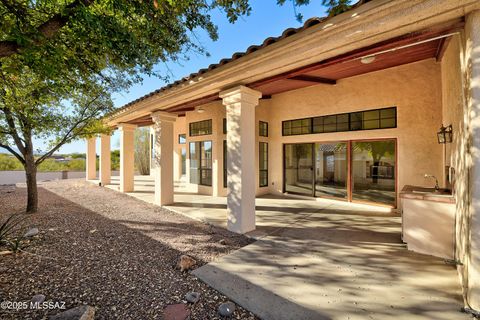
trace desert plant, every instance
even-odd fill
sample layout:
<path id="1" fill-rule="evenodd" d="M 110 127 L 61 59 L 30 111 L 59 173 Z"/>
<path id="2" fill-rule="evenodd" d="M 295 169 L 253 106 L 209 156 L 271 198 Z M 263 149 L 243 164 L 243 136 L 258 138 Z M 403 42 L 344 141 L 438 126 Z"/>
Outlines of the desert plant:
<path id="1" fill-rule="evenodd" d="M 9 238 L 11 235 L 16 229 L 25 219 L 25 218 L 17 214 L 11 214 L 0 226 L 0 245 L 5 245 L 9 243 Z"/>
<path id="2" fill-rule="evenodd" d="M 16 253 L 20 252 L 24 250 L 30 245 L 30 241 L 25 238 L 26 237 L 20 236 L 18 236 L 11 239 L 7 240 L 7 244 L 6 242 L 7 247 L 11 252 Z"/>

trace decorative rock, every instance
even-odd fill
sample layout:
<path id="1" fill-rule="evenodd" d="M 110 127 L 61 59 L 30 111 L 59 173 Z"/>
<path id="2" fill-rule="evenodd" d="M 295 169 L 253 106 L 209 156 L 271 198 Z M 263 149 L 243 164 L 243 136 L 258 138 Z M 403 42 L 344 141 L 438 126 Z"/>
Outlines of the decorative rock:
<path id="1" fill-rule="evenodd" d="M 188 292 L 185 297 L 186 300 L 191 303 L 195 303 L 199 301 L 200 297 L 200 293 L 194 292 Z"/>
<path id="2" fill-rule="evenodd" d="M 168 305 L 164 310 L 164 320 L 186 320 L 190 315 L 190 310 L 187 308 L 185 304 L 174 304 L 172 305 Z"/>
<path id="3" fill-rule="evenodd" d="M 218 311 L 219 314 L 223 317 L 228 317 L 232 316 L 234 312 L 236 307 L 234 303 L 229 301 L 230 302 L 223 303 L 219 306 Z"/>
<path id="4" fill-rule="evenodd" d="M 92 307 L 87 305 L 83 305 L 65 311 L 57 314 L 49 318 L 51 320 L 94 320 L 95 310 L 96 309 Z"/>
<path id="5" fill-rule="evenodd" d="M 178 267 L 179 267 L 181 272 L 188 270 L 189 270 L 196 264 L 196 260 L 187 255 L 182 255 L 178 263 Z"/>
<path id="6" fill-rule="evenodd" d="M 39 229 L 37 228 L 30 228 L 24 235 L 25 238 L 30 238 L 35 236 L 39 233 Z"/>
<path id="7" fill-rule="evenodd" d="M 44 297 L 46 296 L 42 294 L 38 294 L 34 296 L 33 296 L 31 300 L 31 303 L 36 304 L 40 304 L 44 302 L 46 297 Z"/>

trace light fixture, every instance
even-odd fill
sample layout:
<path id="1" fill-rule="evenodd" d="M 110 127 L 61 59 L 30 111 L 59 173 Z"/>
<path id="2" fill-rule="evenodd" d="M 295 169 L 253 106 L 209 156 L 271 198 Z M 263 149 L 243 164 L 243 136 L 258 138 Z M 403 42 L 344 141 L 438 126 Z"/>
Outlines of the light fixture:
<path id="1" fill-rule="evenodd" d="M 196 111 L 199 113 L 204 113 L 205 111 L 205 109 L 204 108 L 200 106 L 201 107 L 198 107 Z"/>
<path id="2" fill-rule="evenodd" d="M 365 64 L 369 64 L 375 61 L 376 57 L 372 55 L 371 56 L 367 56 L 363 57 L 360 59 L 361 63 Z"/>
<path id="3" fill-rule="evenodd" d="M 453 139 L 453 132 L 452 125 L 445 127 L 442 125 L 440 129 L 437 133 L 437 135 L 438 143 L 441 144 L 451 143 Z"/>

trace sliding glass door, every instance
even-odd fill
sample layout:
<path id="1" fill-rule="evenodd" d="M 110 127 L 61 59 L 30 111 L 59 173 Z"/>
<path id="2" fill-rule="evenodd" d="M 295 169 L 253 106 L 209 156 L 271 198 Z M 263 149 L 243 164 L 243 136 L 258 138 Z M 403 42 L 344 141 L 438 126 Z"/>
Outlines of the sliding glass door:
<path id="1" fill-rule="evenodd" d="M 317 197 L 326 197 L 361 202 L 375 203 L 396 206 L 396 142 L 393 138 L 389 140 L 376 140 L 318 143 L 284 144 L 284 188 L 285 192 Z"/>
<path id="2" fill-rule="evenodd" d="M 330 197 L 346 199 L 348 195 L 347 191 L 348 169 L 347 142 L 340 142 L 336 143 L 315 143 L 315 196 L 320 197 Z"/>
<path id="3" fill-rule="evenodd" d="M 285 191 L 288 192 L 304 195 L 313 196 L 313 144 L 309 143 L 305 144 L 286 144 L 284 150 L 285 186 Z"/>
<path id="4" fill-rule="evenodd" d="M 352 142 L 352 200 L 371 202 L 392 205 L 396 204 L 396 140 L 379 140 L 377 141 L 358 141 Z"/>

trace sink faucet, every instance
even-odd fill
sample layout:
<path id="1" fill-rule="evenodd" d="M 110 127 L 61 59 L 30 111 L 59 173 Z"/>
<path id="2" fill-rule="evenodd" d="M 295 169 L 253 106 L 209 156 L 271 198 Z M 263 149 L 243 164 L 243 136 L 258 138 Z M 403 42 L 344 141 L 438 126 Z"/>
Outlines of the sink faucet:
<path id="1" fill-rule="evenodd" d="M 439 191 L 440 189 L 439 185 L 438 180 L 434 175 L 426 174 L 423 176 L 426 178 L 431 178 L 435 179 L 435 191 Z"/>

